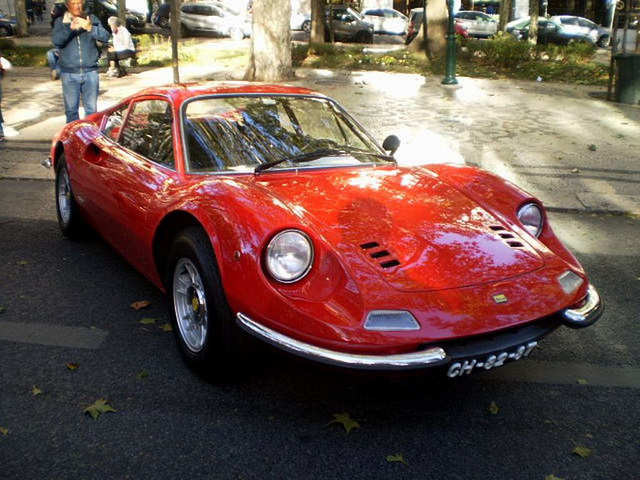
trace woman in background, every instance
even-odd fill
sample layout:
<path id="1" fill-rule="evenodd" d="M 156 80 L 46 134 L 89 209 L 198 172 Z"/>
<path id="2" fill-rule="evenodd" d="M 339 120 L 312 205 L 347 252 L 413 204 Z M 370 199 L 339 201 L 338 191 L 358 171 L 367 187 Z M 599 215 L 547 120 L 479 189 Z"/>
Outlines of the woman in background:
<path id="1" fill-rule="evenodd" d="M 113 45 L 108 48 L 108 57 L 110 65 L 107 75 L 111 77 L 120 77 L 127 74 L 125 70 L 119 66 L 119 61 L 122 60 L 135 57 L 135 47 L 131 36 L 126 27 L 122 26 L 120 18 L 113 16 L 108 18 L 108 24 L 112 32 L 113 41 Z"/>

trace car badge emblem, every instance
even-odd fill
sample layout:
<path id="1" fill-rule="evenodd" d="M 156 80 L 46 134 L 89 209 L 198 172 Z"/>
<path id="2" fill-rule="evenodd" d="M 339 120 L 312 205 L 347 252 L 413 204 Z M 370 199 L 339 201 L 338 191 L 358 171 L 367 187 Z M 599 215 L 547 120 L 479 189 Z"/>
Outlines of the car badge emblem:
<path id="1" fill-rule="evenodd" d="M 493 299 L 497 304 L 506 303 L 508 302 L 508 299 L 506 295 L 502 294 L 495 294 L 497 295 L 493 295 Z"/>

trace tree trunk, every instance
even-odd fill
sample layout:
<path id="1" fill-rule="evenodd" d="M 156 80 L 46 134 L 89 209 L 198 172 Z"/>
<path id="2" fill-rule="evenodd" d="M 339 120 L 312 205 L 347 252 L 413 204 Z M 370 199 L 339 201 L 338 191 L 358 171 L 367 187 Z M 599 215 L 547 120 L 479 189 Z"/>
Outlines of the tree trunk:
<path id="1" fill-rule="evenodd" d="M 420 51 L 424 50 L 428 59 L 432 60 L 435 58 L 444 56 L 446 49 L 446 36 L 447 30 L 448 10 L 446 0 L 426 0 L 426 14 L 423 18 L 422 26 L 418 34 L 408 47 L 409 51 Z"/>
<path id="2" fill-rule="evenodd" d="M 117 16 L 119 19 L 122 25 L 126 27 L 126 0 L 117 0 Z"/>
<path id="3" fill-rule="evenodd" d="M 539 0 L 530 0 L 529 8 L 530 20 L 528 39 L 529 44 L 537 45 L 538 29 L 539 7 Z"/>
<path id="4" fill-rule="evenodd" d="M 180 24 L 180 12 L 181 0 L 171 0 L 170 12 L 171 32 L 172 61 L 173 79 L 174 83 L 180 83 L 179 72 L 178 45 L 181 29 Z"/>
<path id="5" fill-rule="evenodd" d="M 324 21 L 325 15 L 325 0 L 311 0 L 311 17 L 310 48 L 311 51 L 314 44 L 324 43 L 325 27 Z"/>
<path id="6" fill-rule="evenodd" d="M 510 12 L 511 8 L 511 0 L 501 0 L 499 10 L 499 15 L 498 32 L 506 32 L 506 26 L 509 21 Z"/>
<path id="7" fill-rule="evenodd" d="M 16 33 L 17 37 L 25 37 L 29 35 L 28 29 L 28 25 L 26 11 L 26 4 L 25 0 L 15 0 L 16 20 L 17 20 Z"/>
<path id="8" fill-rule="evenodd" d="M 291 59 L 291 42 L 290 25 L 291 7 L 290 0 L 254 0 L 253 7 L 253 17 L 251 47 L 249 65 L 244 78 L 251 81 L 279 81 L 293 78 L 293 73 Z"/>

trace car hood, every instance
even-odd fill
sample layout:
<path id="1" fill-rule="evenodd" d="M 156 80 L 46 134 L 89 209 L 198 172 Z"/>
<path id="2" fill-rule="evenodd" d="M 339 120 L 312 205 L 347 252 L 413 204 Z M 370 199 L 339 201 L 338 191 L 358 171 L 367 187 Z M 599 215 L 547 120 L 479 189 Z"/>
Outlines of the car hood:
<path id="1" fill-rule="evenodd" d="M 363 275 L 382 279 L 397 290 L 411 292 L 458 288 L 502 280 L 526 274 L 544 266 L 544 261 L 520 234 L 459 191 L 441 180 L 426 169 L 373 169 L 340 169 L 290 175 L 283 172 L 260 175 L 255 180 L 264 193 L 285 205 L 300 218 L 302 224 L 321 235 L 341 257 L 356 279 Z"/>

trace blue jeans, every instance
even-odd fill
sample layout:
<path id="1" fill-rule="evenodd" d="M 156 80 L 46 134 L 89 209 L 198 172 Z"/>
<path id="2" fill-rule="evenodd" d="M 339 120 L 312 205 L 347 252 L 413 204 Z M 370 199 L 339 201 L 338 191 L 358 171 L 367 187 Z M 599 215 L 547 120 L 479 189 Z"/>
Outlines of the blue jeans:
<path id="1" fill-rule="evenodd" d="M 74 121 L 79 119 L 79 105 L 81 97 L 86 116 L 96 112 L 97 108 L 97 100 L 99 89 L 99 75 L 97 70 L 81 73 L 68 73 L 62 72 L 61 77 L 66 118 L 67 123 Z"/>
<path id="2" fill-rule="evenodd" d="M 56 48 L 47 51 L 46 54 L 47 60 L 49 67 L 52 70 L 56 70 L 60 74 L 60 70 L 58 65 L 59 55 L 59 50 Z"/>

